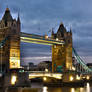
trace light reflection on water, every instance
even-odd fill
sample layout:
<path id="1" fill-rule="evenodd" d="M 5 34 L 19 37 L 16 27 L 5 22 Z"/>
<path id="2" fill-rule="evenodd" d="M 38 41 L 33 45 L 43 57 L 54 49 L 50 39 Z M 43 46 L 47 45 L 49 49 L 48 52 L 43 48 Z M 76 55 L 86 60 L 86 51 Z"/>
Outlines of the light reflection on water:
<path id="1" fill-rule="evenodd" d="M 72 88 L 74 87 L 70 88 L 72 87 L 43 87 L 43 91 L 41 92 L 91 92 L 91 87 L 89 83 L 85 83 L 87 84 L 83 87 L 78 87 Z"/>
<path id="2" fill-rule="evenodd" d="M 72 87 L 48 87 L 40 85 L 39 83 L 38 87 L 36 83 L 36 86 L 32 86 L 30 89 L 33 89 L 38 88 L 38 90 L 37 91 L 33 91 L 31 90 L 31 92 L 91 92 L 91 88 L 92 88 L 89 83 L 85 83 L 87 84 L 83 87 L 74 87 L 76 88 Z M 29 92 L 27 89 L 26 92 Z M 23 92 L 25 91 L 20 91 Z M 18 92 L 20 92 L 19 90 Z M 40 89 L 40 90 L 39 91 L 39 89 Z M 0 90 L 0 92 L 1 92 L 1 91 Z"/>
<path id="3" fill-rule="evenodd" d="M 48 87 L 43 87 L 43 92 L 48 92 L 48 89 L 47 91 Z"/>
<path id="4" fill-rule="evenodd" d="M 86 85 L 86 92 L 90 92 L 90 84 L 88 82 Z"/>
<path id="5" fill-rule="evenodd" d="M 75 89 L 73 88 L 71 88 L 71 92 L 75 92 Z"/>

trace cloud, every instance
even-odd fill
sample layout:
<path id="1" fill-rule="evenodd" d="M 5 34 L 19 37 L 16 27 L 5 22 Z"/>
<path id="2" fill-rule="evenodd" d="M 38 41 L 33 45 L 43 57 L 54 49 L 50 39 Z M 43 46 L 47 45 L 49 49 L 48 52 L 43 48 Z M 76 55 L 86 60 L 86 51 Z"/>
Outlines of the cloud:
<path id="1" fill-rule="evenodd" d="M 26 57 L 22 58 L 22 63 L 22 64 L 28 64 L 30 62 L 34 62 L 32 63 L 38 64 L 39 62 L 46 61 L 51 61 L 51 56 L 40 56 L 36 57 L 37 56 L 33 57 Z M 25 63 L 23 61 L 27 61 Z"/>
<path id="2" fill-rule="evenodd" d="M 22 26 L 21 31 L 24 32 L 38 34 L 43 35 L 47 33 L 47 34 L 51 34 L 47 32 L 54 27 L 55 29 L 55 33 L 57 28 L 60 23 L 61 22 L 65 23 L 64 24 L 68 29 L 69 31 L 69 27 L 71 24 L 73 35 L 73 42 L 74 46 L 78 52 L 82 57 L 85 56 L 87 61 L 87 58 L 90 63 L 91 61 L 92 60 L 88 58 L 92 56 L 92 30 L 91 32 L 92 28 L 92 0 L 57 0 L 0 0 L 0 19 L 2 15 L 7 5 L 8 5 L 11 10 L 11 14 L 12 12 L 15 17 L 16 17 L 18 13 L 19 12 L 20 12 L 21 24 Z M 21 52 L 24 53 L 25 51 L 25 54 L 23 55 L 22 53 L 22 56 L 28 56 L 32 53 L 37 56 L 37 54 L 35 54 L 31 51 L 34 51 L 32 50 L 37 51 L 35 50 L 39 51 L 35 48 L 32 48 L 36 46 L 34 45 L 32 45 L 30 50 L 30 45 L 22 46 L 26 44 L 22 44 L 21 48 Z M 43 47 L 36 45 L 38 46 L 37 48 L 42 48 L 45 53 L 48 53 L 49 51 L 49 47 Z M 43 51 L 41 49 L 39 50 Z M 40 53 L 39 53 L 39 54 L 43 55 Z M 45 56 L 44 54 L 43 56 Z"/>

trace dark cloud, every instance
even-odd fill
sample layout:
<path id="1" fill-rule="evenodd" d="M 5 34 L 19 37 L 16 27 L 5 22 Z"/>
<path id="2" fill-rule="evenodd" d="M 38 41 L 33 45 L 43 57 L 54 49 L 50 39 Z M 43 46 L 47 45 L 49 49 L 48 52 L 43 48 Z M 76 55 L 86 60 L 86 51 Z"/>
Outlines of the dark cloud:
<path id="1" fill-rule="evenodd" d="M 89 61 L 87 62 L 91 62 L 92 50 L 92 30 L 92 0 L 56 0 L 0 0 L 0 17 L 2 16 L 3 12 L 5 9 L 7 5 L 8 5 L 11 10 L 12 14 L 16 17 L 19 11 L 20 13 L 22 28 L 22 32 L 32 33 L 44 35 L 44 34 L 48 33 L 48 32 L 52 27 L 56 28 L 60 23 L 61 22 L 65 23 L 64 24 L 67 28 L 70 26 L 72 27 L 73 35 L 73 42 L 74 46 L 78 52 L 82 57 L 86 57 L 86 59 L 84 59 Z M 22 44 L 21 48 L 21 52 L 24 53 L 23 56 L 27 56 L 29 57 L 30 55 L 38 57 L 37 56 L 37 54 L 33 53 L 33 50 L 39 52 L 40 57 L 41 56 L 45 56 L 46 55 L 42 55 L 41 52 L 47 53 L 51 53 L 49 49 L 51 48 L 49 47 L 45 47 L 41 49 L 39 49 L 39 51 L 35 48 L 35 44 L 34 46 L 32 45 L 30 49 L 30 45 L 23 46 Z M 41 48 L 41 47 L 37 45 L 38 47 L 36 48 Z M 48 56 L 47 54 L 46 56 Z"/>

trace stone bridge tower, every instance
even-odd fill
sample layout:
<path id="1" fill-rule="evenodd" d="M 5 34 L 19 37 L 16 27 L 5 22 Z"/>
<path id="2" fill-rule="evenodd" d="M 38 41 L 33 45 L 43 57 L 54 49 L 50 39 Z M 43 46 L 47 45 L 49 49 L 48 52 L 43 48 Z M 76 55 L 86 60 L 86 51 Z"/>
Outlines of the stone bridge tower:
<path id="1" fill-rule="evenodd" d="M 66 29 L 62 23 L 61 23 L 57 32 L 58 33 L 54 33 L 52 30 L 52 38 L 60 41 L 64 41 L 66 43 L 63 45 L 53 45 L 52 48 L 52 72 L 62 72 L 64 70 L 71 70 L 72 68 L 72 33 L 70 29 L 70 32 L 67 32 Z"/>
<path id="2" fill-rule="evenodd" d="M 4 45 L 0 50 L 0 65 L 1 63 L 3 67 L 3 71 L 6 71 L 10 69 L 20 68 L 20 20 L 19 15 L 17 19 L 17 20 L 12 18 L 12 16 L 11 16 L 9 8 L 6 8 L 4 15 L 1 20 L 0 23 L 0 42 L 6 38 L 7 36 L 8 38 L 8 39 Z"/>

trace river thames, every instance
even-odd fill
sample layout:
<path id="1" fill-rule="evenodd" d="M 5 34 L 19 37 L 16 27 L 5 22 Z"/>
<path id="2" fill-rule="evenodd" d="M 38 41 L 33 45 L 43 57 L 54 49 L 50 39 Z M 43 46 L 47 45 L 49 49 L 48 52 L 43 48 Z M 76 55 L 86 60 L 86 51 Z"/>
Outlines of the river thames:
<path id="1" fill-rule="evenodd" d="M 30 88 L 25 87 L 23 88 L 16 88 L 10 89 L 12 88 L 8 89 L 7 90 L 7 87 L 5 91 L 1 91 L 1 90 L 0 88 L 0 92 L 92 92 L 92 84 L 88 83 L 86 83 L 84 87 L 47 87 L 42 85 L 44 84 L 38 83 L 32 83 Z"/>

